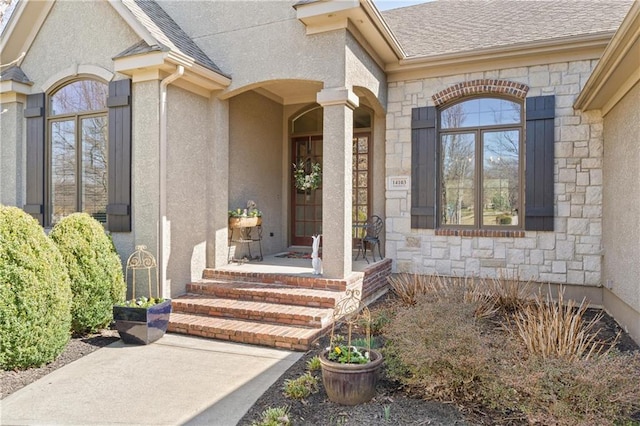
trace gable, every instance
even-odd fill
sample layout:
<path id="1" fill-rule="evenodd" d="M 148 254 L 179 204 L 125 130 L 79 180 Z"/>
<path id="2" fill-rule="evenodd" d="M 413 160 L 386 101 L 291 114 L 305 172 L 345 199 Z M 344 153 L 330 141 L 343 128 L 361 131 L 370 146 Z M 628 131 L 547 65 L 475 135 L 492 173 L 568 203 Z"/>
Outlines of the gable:
<path id="1" fill-rule="evenodd" d="M 54 3 L 49 13 L 28 50 L 20 67 L 35 84 L 34 90 L 38 91 L 48 89 L 44 85 L 50 77 L 80 64 L 92 64 L 113 72 L 113 62 L 112 57 L 140 39 L 107 2 L 87 1 L 63 2 L 59 1 Z"/>

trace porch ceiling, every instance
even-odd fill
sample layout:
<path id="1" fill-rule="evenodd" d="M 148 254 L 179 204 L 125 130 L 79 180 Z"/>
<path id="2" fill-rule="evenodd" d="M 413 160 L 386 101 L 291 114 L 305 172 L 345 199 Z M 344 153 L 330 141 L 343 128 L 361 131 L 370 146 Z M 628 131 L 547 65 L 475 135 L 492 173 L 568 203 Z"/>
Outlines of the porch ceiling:
<path id="1" fill-rule="evenodd" d="M 284 81 L 266 82 L 260 85 L 255 91 L 281 104 L 286 105 L 312 102 L 316 102 L 316 95 L 323 87 L 321 82 L 301 81 L 294 81 L 288 80 Z"/>

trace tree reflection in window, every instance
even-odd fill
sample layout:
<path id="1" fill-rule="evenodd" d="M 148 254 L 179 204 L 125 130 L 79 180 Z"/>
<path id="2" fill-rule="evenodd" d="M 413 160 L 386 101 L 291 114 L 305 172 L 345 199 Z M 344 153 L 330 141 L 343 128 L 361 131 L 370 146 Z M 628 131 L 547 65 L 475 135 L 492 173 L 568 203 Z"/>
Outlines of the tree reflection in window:
<path id="1" fill-rule="evenodd" d="M 452 105 L 440 112 L 440 167 L 439 224 L 474 227 L 499 226 L 517 226 L 520 207 L 521 178 L 521 154 L 522 108 L 521 104 L 504 99 L 494 98 L 475 98 Z"/>
<path id="2" fill-rule="evenodd" d="M 63 217 L 77 211 L 86 212 L 101 222 L 106 224 L 107 186 L 107 124 L 106 103 L 108 87 L 103 83 L 91 80 L 79 80 L 62 87 L 50 97 L 49 122 L 51 149 L 51 164 L 50 168 L 51 184 L 50 202 L 52 214 L 51 221 L 54 225 Z"/>

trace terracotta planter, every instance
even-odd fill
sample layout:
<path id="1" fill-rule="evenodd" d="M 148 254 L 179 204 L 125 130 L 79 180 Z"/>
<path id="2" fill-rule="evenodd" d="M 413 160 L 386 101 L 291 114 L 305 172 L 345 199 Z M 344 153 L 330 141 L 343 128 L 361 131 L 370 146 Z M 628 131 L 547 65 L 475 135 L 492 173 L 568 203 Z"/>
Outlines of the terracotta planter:
<path id="1" fill-rule="evenodd" d="M 378 351 L 370 350 L 370 362 L 366 364 L 344 364 L 331 361 L 327 359 L 328 350 L 322 353 L 320 357 L 323 383 L 328 396 L 331 401 L 344 405 L 355 405 L 367 402 L 375 396 L 378 376 L 378 371 L 382 365 L 383 359 L 382 355 Z M 363 347 L 358 350 L 365 350 Z"/>
<path id="2" fill-rule="evenodd" d="M 154 342 L 162 337 L 166 332 L 171 311 L 171 300 L 167 299 L 161 303 L 152 306 L 148 308 L 143 308 L 120 306 L 113 306 L 113 314 L 116 327 L 121 338 L 126 344 L 140 344 L 145 345 Z"/>
<path id="3" fill-rule="evenodd" d="M 229 217 L 229 228 L 240 228 L 253 227 L 258 226 L 262 224 L 262 217 Z"/>

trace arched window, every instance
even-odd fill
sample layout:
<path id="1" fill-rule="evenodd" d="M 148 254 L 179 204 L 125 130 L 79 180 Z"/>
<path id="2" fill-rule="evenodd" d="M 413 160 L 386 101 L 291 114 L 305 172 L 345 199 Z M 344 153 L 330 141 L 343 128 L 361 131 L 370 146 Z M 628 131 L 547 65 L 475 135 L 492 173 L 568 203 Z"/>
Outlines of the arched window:
<path id="1" fill-rule="evenodd" d="M 106 223 L 108 195 L 107 188 L 108 177 L 107 173 L 108 137 L 107 102 L 108 88 L 107 84 L 93 80 L 77 80 L 63 86 L 49 96 L 48 115 L 48 133 L 49 137 L 48 152 L 48 189 L 47 194 L 51 215 L 50 224 L 55 224 L 62 218 L 74 212 L 86 212 L 102 223 Z"/>
<path id="2" fill-rule="evenodd" d="M 520 227 L 521 223 L 519 219 L 522 209 L 523 109 L 521 103 L 501 98 L 484 97 L 468 99 L 440 110 L 439 147 L 439 226 L 448 226 L 480 228 L 497 227 Z"/>

